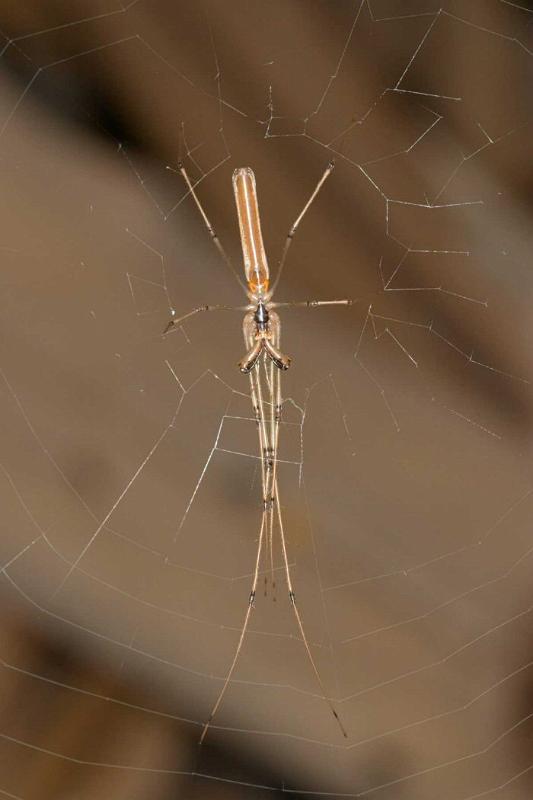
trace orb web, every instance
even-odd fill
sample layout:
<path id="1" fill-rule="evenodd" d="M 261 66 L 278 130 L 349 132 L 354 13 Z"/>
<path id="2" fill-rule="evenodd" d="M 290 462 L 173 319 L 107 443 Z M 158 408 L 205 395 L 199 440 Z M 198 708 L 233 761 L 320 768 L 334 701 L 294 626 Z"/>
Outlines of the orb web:
<path id="1" fill-rule="evenodd" d="M 430 0 L 252 4 L 151 4 L 139 0 L 128 5 L 75 3 L 46 24 L 39 16 L 10 19 L 4 33 L 0 150 L 3 168 L 1 405 L 4 431 L 0 475 L 5 524 L 1 547 L 5 631 L 4 682 L 27 693 L 25 709 L 6 714 L 0 734 L 4 762 L 0 794 L 25 800 L 41 797 L 26 764 L 67 774 L 75 791 L 142 791 L 258 797 L 282 794 L 335 797 L 422 798 L 527 797 L 531 779 L 530 520 L 533 499 L 529 471 L 531 364 L 526 180 L 531 13 L 524 4 L 481 0 L 467 4 Z M 256 172 L 266 248 L 274 270 L 288 231 L 330 159 L 337 164 L 296 236 L 276 295 L 279 300 L 351 298 L 351 308 L 282 309 L 283 345 L 294 364 L 284 377 L 279 476 L 291 568 L 313 655 L 349 734 L 343 741 L 322 700 L 291 613 L 278 546 L 272 571 L 263 564 L 256 607 L 235 674 L 204 745 L 196 744 L 230 665 L 246 608 L 260 523 L 260 460 L 248 385 L 235 367 L 242 354 L 241 314 L 197 314 L 163 338 L 168 317 L 210 303 L 243 305 L 241 290 L 216 252 L 178 169 L 183 162 L 219 236 L 236 264 L 240 253 L 231 187 L 232 169 L 249 164 Z M 92 683 L 63 663 L 50 667 L 28 649 L 10 647 L 10 619 L 20 617 L 107 676 Z M 69 707 L 91 722 L 83 737 L 69 735 Z M 101 735 L 101 715 L 112 730 L 127 731 L 121 747 Z M 54 719 L 33 713 L 38 705 L 54 708 Z"/>

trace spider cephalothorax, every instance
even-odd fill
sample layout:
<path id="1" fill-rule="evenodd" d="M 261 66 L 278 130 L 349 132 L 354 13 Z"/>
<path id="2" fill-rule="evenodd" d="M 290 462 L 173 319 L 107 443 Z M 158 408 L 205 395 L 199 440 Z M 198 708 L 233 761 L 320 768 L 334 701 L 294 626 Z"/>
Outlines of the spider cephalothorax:
<path id="1" fill-rule="evenodd" d="M 279 369 L 286 370 L 290 365 L 290 358 L 282 353 L 276 346 L 279 336 L 279 318 L 276 312 L 269 310 L 268 305 L 260 300 L 254 312 L 250 312 L 245 316 L 243 327 L 245 339 L 251 344 L 250 350 L 239 363 L 240 370 L 246 374 L 252 370 L 263 350 Z"/>

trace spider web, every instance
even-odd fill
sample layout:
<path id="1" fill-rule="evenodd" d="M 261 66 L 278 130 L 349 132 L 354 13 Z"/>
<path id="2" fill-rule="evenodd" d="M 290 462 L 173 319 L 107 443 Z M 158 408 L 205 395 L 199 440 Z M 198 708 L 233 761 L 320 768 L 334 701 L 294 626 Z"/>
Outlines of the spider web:
<path id="1" fill-rule="evenodd" d="M 526 174 L 531 13 L 525 4 L 496 0 L 358 0 L 354 3 L 265 3 L 151 4 L 138 0 L 128 5 L 74 3 L 60 9 L 52 22 L 29 15 L 4 25 L 0 151 L 3 165 L 1 402 L 3 430 L 0 482 L 5 523 L 1 549 L 4 609 L 19 614 L 119 677 L 109 692 L 75 683 L 7 647 L 1 659 L 5 681 L 21 684 L 30 707 L 3 722 L 0 795 L 28 800 L 43 797 L 27 779 L 32 758 L 54 770 L 72 769 L 73 795 L 121 797 L 125 785 L 149 791 L 253 797 L 289 795 L 464 800 L 531 796 L 531 515 L 533 498 L 530 474 L 531 374 Z M 332 156 L 337 165 L 296 234 L 277 294 L 279 300 L 352 298 L 351 308 L 282 309 L 282 344 L 294 361 L 284 380 L 278 476 L 291 566 L 301 613 L 321 675 L 349 733 L 343 741 L 320 694 L 292 616 L 277 546 L 273 573 L 263 564 L 256 607 L 234 677 L 202 749 L 196 744 L 229 668 L 246 610 L 260 521 L 260 463 L 248 385 L 235 367 L 243 352 L 240 313 L 198 314 L 163 338 L 168 317 L 208 303 L 243 305 L 242 292 L 213 247 L 178 170 L 182 160 L 215 228 L 237 265 L 240 253 L 230 180 L 233 168 L 250 164 L 256 173 L 267 250 L 273 272 L 287 232 Z M 159 724 L 171 730 L 174 746 L 117 752 L 101 743 L 99 731 L 72 741 L 59 709 L 56 736 L 30 705 L 37 695 L 56 705 L 85 704 L 96 717 L 111 708 L 115 724 L 134 733 Z M 137 700 L 122 695 L 120 679 L 145 687 Z"/>

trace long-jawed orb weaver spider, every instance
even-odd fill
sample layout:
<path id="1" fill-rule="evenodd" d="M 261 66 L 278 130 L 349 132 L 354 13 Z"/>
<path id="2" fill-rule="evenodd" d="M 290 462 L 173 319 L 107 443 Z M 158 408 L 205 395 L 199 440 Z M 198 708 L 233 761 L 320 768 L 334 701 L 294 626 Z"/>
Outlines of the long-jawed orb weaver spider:
<path id="1" fill-rule="evenodd" d="M 233 187 L 238 216 L 246 282 L 242 282 L 220 242 L 201 204 L 184 167 L 180 164 L 179 169 L 196 204 L 215 245 L 248 297 L 249 303 L 244 306 L 207 305 L 199 307 L 178 318 L 173 314 L 164 334 L 198 312 L 218 310 L 238 310 L 246 312 L 243 323 L 243 330 L 246 353 L 239 363 L 240 372 L 249 375 L 251 399 L 259 436 L 262 488 L 262 514 L 252 584 L 246 612 L 232 662 L 200 738 L 202 743 L 231 681 L 242 648 L 255 600 L 263 548 L 273 570 L 273 546 L 275 526 L 279 532 L 283 565 L 290 602 L 307 655 L 325 701 L 328 705 L 343 735 L 347 734 L 332 701 L 327 693 L 309 644 L 295 596 L 287 552 L 277 476 L 279 432 L 282 412 L 281 373 L 290 367 L 290 358 L 280 350 L 281 324 L 276 308 L 296 306 L 311 307 L 337 305 L 352 306 L 353 300 L 318 300 L 275 303 L 272 298 L 280 278 L 292 240 L 301 221 L 335 166 L 331 161 L 287 235 L 276 279 L 271 288 L 268 264 L 263 243 L 254 172 L 248 167 L 236 169 L 233 175 Z"/>

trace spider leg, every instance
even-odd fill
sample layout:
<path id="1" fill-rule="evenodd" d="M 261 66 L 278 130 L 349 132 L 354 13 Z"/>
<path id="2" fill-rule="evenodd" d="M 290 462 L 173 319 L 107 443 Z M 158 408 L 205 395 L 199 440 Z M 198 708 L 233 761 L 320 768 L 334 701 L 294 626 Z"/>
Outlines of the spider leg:
<path id="1" fill-rule="evenodd" d="M 283 558 L 289 597 L 308 658 L 325 701 L 329 707 L 344 737 L 347 738 L 347 732 L 331 700 L 326 691 L 324 684 L 317 666 L 312 654 L 311 649 L 305 631 L 303 623 L 296 601 L 287 553 L 281 510 L 278 486 L 276 480 L 275 489 L 275 502 L 281 539 Z"/>
<path id="2" fill-rule="evenodd" d="M 243 644 L 249 622 L 250 617 L 254 604 L 257 586 L 261 553 L 265 528 L 266 514 L 263 512 L 257 550 L 255 566 L 250 594 L 247 608 L 238 642 L 231 665 L 229 669 L 220 692 L 213 707 L 209 717 L 203 728 L 199 742 L 200 746 L 203 742 L 213 719 L 218 710 L 232 678 Z"/>
<path id="3" fill-rule="evenodd" d="M 175 312 L 173 309 L 171 318 L 163 332 L 163 336 L 175 327 L 179 326 L 185 320 L 201 312 L 205 312 L 221 310 L 236 311 L 244 311 L 248 310 L 249 306 L 238 306 L 238 307 L 223 305 L 204 305 L 194 309 L 178 318 L 175 317 Z"/>
<path id="4" fill-rule="evenodd" d="M 357 299 L 342 299 L 338 300 L 312 300 L 298 301 L 278 302 L 270 304 L 269 308 L 298 307 L 302 307 L 311 308 L 336 305 L 347 306 L 351 306 L 360 301 Z"/>
<path id="5" fill-rule="evenodd" d="M 334 161 L 331 161 L 322 175 L 301 212 L 296 219 L 288 233 L 285 242 L 276 277 L 273 284 L 271 293 L 273 294 L 279 282 L 287 258 L 288 252 L 294 236 L 304 216 L 315 199 L 326 180 L 334 169 Z"/>
<path id="6" fill-rule="evenodd" d="M 194 187 L 182 163 L 179 163 L 178 168 L 194 200 L 212 240 L 223 259 L 242 289 L 247 293 L 247 288 L 241 279 L 231 260 L 227 254 L 218 237 L 197 195 Z"/>

